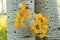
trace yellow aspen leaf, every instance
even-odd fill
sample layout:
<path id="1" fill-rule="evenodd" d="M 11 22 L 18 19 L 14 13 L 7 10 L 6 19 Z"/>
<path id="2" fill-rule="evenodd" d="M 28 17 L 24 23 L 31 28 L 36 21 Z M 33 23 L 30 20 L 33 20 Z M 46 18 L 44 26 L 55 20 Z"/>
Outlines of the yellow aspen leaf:
<path id="1" fill-rule="evenodd" d="M 38 17 L 37 16 L 36 13 L 33 14 L 34 18 Z"/>
<path id="2" fill-rule="evenodd" d="M 29 14 L 28 15 L 29 12 L 27 8 L 27 5 L 23 3 L 20 3 L 19 6 L 20 10 L 20 14 L 21 12 L 25 18 L 28 18 Z"/>
<path id="3" fill-rule="evenodd" d="M 22 17 L 20 21 L 20 25 L 22 25 L 22 27 L 25 27 L 24 21 L 24 17 Z"/>
<path id="4" fill-rule="evenodd" d="M 44 37 L 47 31 L 48 27 L 48 21 L 46 17 L 47 16 L 45 16 L 41 13 L 35 14 L 37 13 L 32 14 L 34 15 L 34 21 L 31 25 L 30 27 L 31 31 L 32 31 L 36 34 L 39 34 L 39 37 L 42 38 Z"/>
<path id="5" fill-rule="evenodd" d="M 46 16 L 42 16 L 44 17 L 44 22 L 42 22 L 46 25 L 48 25 L 48 20 Z"/>
<path id="6" fill-rule="evenodd" d="M 12 25 L 16 28 L 17 28 L 21 25 L 17 22 L 17 24 L 16 22 Z"/>
<path id="7" fill-rule="evenodd" d="M 44 34 L 40 34 L 39 36 L 40 38 L 44 38 L 46 33 L 46 31 Z"/>
<path id="8" fill-rule="evenodd" d="M 26 9 L 27 5 L 23 3 L 20 3 L 19 6 L 19 8 L 23 9 L 22 10 Z"/>
<path id="9" fill-rule="evenodd" d="M 15 14 L 15 19 L 21 18 L 20 14 L 21 13 L 17 12 Z"/>
<path id="10" fill-rule="evenodd" d="M 14 19 L 14 22 L 18 22 L 18 19 Z"/>

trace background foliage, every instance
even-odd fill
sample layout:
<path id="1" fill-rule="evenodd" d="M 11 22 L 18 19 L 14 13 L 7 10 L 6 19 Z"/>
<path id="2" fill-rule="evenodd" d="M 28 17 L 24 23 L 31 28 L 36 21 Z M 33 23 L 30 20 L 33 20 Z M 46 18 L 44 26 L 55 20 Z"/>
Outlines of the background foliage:
<path id="1" fill-rule="evenodd" d="M 0 40 L 7 40 L 7 36 L 6 27 L 6 15 L 0 15 Z"/>

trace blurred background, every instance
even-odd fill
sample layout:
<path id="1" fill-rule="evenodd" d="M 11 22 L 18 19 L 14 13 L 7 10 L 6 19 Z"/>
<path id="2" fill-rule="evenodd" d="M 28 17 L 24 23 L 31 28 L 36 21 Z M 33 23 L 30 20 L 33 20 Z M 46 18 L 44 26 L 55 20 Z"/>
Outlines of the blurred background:
<path id="1" fill-rule="evenodd" d="M 57 0 L 58 10 L 60 14 L 60 0 Z"/>
<path id="2" fill-rule="evenodd" d="M 6 19 L 7 21 L 6 16 L 6 0 L 0 0 L 0 40 L 7 40 L 7 36 L 6 27 Z"/>
<path id="3" fill-rule="evenodd" d="M 7 40 L 7 36 L 6 25 L 7 21 L 5 20 L 7 20 L 6 13 L 6 0 L 0 0 L 0 40 Z M 60 0 L 57 0 L 58 12 L 60 15 Z"/>
<path id="4" fill-rule="evenodd" d="M 60 0 L 57 0 L 58 12 L 60 16 L 60 4 Z M 59 15 L 59 19 L 60 17 Z"/>

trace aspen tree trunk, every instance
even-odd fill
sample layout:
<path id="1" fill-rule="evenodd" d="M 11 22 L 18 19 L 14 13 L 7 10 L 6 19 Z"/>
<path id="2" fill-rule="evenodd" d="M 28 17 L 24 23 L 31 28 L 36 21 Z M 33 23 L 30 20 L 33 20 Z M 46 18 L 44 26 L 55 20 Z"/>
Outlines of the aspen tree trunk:
<path id="1" fill-rule="evenodd" d="M 35 12 L 42 12 L 44 16 L 45 15 L 46 15 L 48 19 L 48 28 L 49 26 L 48 31 L 46 35 L 52 37 L 53 39 L 53 37 L 57 36 L 57 38 L 58 38 L 60 33 L 59 28 L 59 17 L 57 5 L 57 0 L 35 0 Z M 38 37 L 36 37 L 36 40 L 43 40 L 45 39 L 41 39 Z M 51 38 L 47 37 L 48 39 L 45 40 L 52 40 Z M 56 38 L 54 38 L 54 39 L 55 39 Z M 57 40 L 58 40 L 58 39 L 57 39 Z"/>
<path id="2" fill-rule="evenodd" d="M 30 37 L 31 33 L 29 29 L 30 26 L 33 20 L 32 17 L 32 13 L 34 13 L 34 0 L 7 0 L 7 40 L 35 40 L 35 37 L 33 36 L 31 36 Z M 24 24 L 26 24 L 25 28 L 21 27 L 21 26 L 18 28 L 14 28 L 13 23 L 14 19 L 13 21 L 15 13 L 17 10 L 18 12 L 18 7 L 19 3 L 27 3 L 29 8 L 32 8 L 28 10 L 30 10 L 29 13 L 29 18 L 26 20 L 25 20 Z M 32 10 L 31 11 L 31 9 L 32 9 Z"/>

